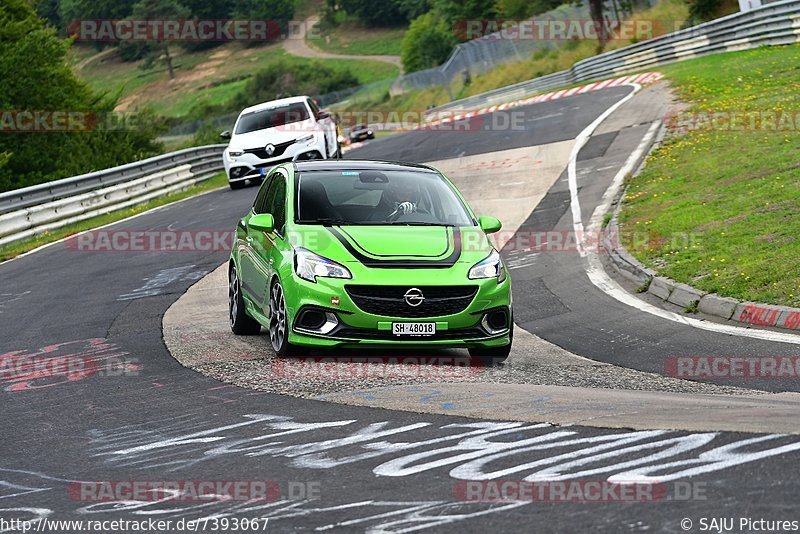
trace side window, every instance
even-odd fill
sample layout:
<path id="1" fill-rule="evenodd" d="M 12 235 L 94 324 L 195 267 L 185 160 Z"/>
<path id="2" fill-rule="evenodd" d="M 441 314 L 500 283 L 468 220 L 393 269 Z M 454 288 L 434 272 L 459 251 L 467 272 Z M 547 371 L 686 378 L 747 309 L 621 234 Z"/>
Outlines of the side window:
<path id="1" fill-rule="evenodd" d="M 271 182 L 276 174 L 274 174 L 265 179 L 258 192 L 253 206 L 253 210 L 255 214 L 269 213 L 265 209 L 267 195 Z"/>
<path id="2" fill-rule="evenodd" d="M 310 108 L 314 117 L 317 118 L 319 117 L 320 110 L 316 104 L 310 99 L 307 100 L 308 105 Z"/>
<path id="3" fill-rule="evenodd" d="M 286 220 L 286 181 L 284 175 L 276 173 L 270 184 L 269 191 L 266 197 L 266 203 L 264 213 L 269 213 L 273 215 L 275 224 L 275 229 L 281 236 L 284 232 L 284 228 Z"/>

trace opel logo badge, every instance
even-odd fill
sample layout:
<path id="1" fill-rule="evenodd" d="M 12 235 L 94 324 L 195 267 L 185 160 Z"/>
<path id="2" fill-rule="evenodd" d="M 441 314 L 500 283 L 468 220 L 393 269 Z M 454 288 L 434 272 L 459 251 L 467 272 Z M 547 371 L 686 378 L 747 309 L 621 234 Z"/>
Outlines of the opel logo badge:
<path id="1" fill-rule="evenodd" d="M 267 144 L 265 148 L 266 153 L 268 156 L 272 156 L 275 152 L 275 147 L 274 145 L 270 143 L 271 144 Z"/>
<path id="2" fill-rule="evenodd" d="M 404 295 L 404 299 L 407 304 L 412 307 L 416 307 L 422 304 L 425 298 L 421 290 L 417 288 L 410 288 Z"/>

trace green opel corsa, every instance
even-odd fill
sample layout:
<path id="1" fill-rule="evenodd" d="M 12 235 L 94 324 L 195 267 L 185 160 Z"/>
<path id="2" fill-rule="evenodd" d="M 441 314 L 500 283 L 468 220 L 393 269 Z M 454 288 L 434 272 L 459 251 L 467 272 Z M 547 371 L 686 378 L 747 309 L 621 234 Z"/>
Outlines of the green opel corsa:
<path id="1" fill-rule="evenodd" d="M 283 164 L 271 170 L 261 186 L 251 210 L 238 224 L 229 266 L 229 304 L 231 329 L 238 335 L 258 335 L 262 325 L 269 331 L 271 343 L 278 356 L 296 353 L 299 347 L 382 348 L 468 348 L 471 356 L 489 364 L 504 360 L 510 353 L 513 329 L 511 282 L 500 257 L 485 235 L 499 230 L 502 224 L 494 217 L 476 217 L 452 183 L 438 171 L 427 166 L 375 161 L 326 160 Z"/>

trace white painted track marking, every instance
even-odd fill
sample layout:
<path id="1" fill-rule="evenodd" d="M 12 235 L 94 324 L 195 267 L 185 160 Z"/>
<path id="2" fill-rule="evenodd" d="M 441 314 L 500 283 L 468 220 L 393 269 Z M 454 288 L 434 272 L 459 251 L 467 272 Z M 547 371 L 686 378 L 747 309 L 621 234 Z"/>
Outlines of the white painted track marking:
<path id="1" fill-rule="evenodd" d="M 663 309 L 646 302 L 630 294 L 607 275 L 596 252 L 588 253 L 584 245 L 585 235 L 577 186 L 577 158 L 580 151 L 596 128 L 612 113 L 631 98 L 642 87 L 634 82 L 618 85 L 632 87 L 632 91 L 625 97 L 610 107 L 578 135 L 570 157 L 568 168 L 568 180 L 570 191 L 574 233 L 579 236 L 578 249 L 581 257 L 586 258 L 586 272 L 591 282 L 599 289 L 619 302 L 654 316 L 691 327 L 723 334 L 790 344 L 800 345 L 800 336 L 787 333 L 753 329 L 704 321 L 680 315 Z M 604 195 L 601 203 L 595 210 L 589 223 L 589 232 L 599 231 L 603 215 L 621 186 L 626 174 L 633 171 L 634 167 L 655 133 L 655 127 L 651 126 L 635 151 L 631 154 L 615 177 Z"/>

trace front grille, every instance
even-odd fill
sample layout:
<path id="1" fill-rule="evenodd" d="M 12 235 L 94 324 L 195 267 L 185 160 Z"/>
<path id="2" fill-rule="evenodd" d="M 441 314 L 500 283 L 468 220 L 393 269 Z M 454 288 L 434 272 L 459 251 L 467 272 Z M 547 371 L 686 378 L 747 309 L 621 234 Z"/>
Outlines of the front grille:
<path id="1" fill-rule="evenodd" d="M 286 150 L 290 146 L 295 143 L 295 139 L 290 141 L 278 144 L 274 144 L 275 151 L 269 156 L 266 151 L 266 146 L 258 148 L 246 149 L 242 150 L 246 153 L 250 153 L 261 159 L 269 159 L 281 156 Z"/>
<path id="2" fill-rule="evenodd" d="M 413 287 L 409 286 L 376 286 L 346 285 L 345 289 L 350 297 L 359 309 L 371 314 L 392 317 L 415 318 L 447 316 L 463 312 L 472 301 L 478 290 L 477 286 L 413 286 L 421 291 L 424 299 L 420 305 L 412 306 L 407 303 L 404 296 Z"/>

